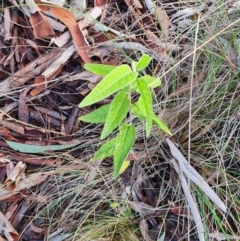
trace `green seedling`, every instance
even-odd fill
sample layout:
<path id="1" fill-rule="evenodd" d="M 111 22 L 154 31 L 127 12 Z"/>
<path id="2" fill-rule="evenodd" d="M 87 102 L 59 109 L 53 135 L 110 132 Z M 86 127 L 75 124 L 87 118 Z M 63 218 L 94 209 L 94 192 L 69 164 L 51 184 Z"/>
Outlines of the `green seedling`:
<path id="1" fill-rule="evenodd" d="M 93 161 L 100 160 L 113 156 L 114 166 L 114 177 L 117 178 L 122 171 L 122 167 L 128 156 L 134 144 L 136 136 L 136 127 L 132 124 L 133 116 L 145 121 L 146 137 L 150 135 L 153 123 L 166 133 L 171 135 L 171 133 L 164 122 L 157 117 L 153 111 L 152 94 L 152 89 L 159 87 L 161 83 L 160 79 L 147 75 L 139 76 L 140 71 L 144 70 L 149 64 L 152 58 L 148 55 L 144 54 L 138 61 L 133 61 L 131 67 L 125 64 L 117 67 L 113 66 L 98 64 L 93 64 L 89 63 L 84 65 L 85 69 L 93 73 L 100 75 L 104 77 L 90 93 L 83 100 L 79 105 L 80 108 L 92 105 L 112 95 L 114 95 L 112 102 L 97 109 L 79 118 L 82 121 L 90 123 L 103 123 L 104 125 L 100 138 L 102 140 L 107 138 L 117 127 L 119 131 L 117 136 L 106 142 L 95 152 L 94 156 L 91 160 Z M 131 97 L 133 93 L 139 93 L 139 99 L 133 103 Z M 126 119 L 129 113 L 130 118 Z"/>

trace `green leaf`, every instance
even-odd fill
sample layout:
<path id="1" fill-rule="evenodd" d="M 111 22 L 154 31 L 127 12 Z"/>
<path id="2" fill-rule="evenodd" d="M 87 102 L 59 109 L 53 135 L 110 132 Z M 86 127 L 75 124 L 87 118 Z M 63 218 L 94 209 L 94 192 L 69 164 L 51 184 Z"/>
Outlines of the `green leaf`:
<path id="1" fill-rule="evenodd" d="M 99 64 L 86 63 L 85 65 L 84 63 L 84 69 L 85 69 L 93 73 L 101 76 L 105 76 L 110 73 L 110 72 L 116 68 L 116 66 L 107 65 Z"/>
<path id="2" fill-rule="evenodd" d="M 152 112 L 151 116 L 153 123 L 166 133 L 170 135 L 172 135 L 171 131 L 168 128 L 165 123 L 161 120 Z M 135 102 L 132 106 L 132 111 L 134 115 L 140 119 L 146 120 L 145 119 L 145 117 L 143 112 L 139 105 L 139 102 Z"/>
<path id="3" fill-rule="evenodd" d="M 24 144 L 6 140 L 6 141 L 10 148 L 11 148 L 17 151 L 24 153 L 43 153 L 46 151 L 55 151 L 62 150 L 66 149 L 71 148 L 81 143 L 80 141 L 61 145 L 56 145 L 42 146 L 34 145 Z"/>
<path id="4" fill-rule="evenodd" d="M 161 80 L 159 78 L 155 78 L 150 76 L 150 77 L 147 81 L 148 87 L 152 88 L 153 89 L 159 87 L 161 84 Z"/>
<path id="5" fill-rule="evenodd" d="M 165 123 L 161 120 L 153 113 L 152 114 L 152 119 L 154 124 L 156 125 L 162 130 L 166 133 L 170 135 L 172 135 L 171 131 L 169 130 Z"/>
<path id="6" fill-rule="evenodd" d="M 132 106 L 131 109 L 134 115 L 140 119 L 145 120 L 146 120 L 144 113 L 140 107 L 139 105 L 139 101 L 135 102 Z"/>
<path id="7" fill-rule="evenodd" d="M 159 78 L 153 77 L 149 75 L 145 75 L 145 76 L 138 78 L 141 80 L 146 82 L 148 86 L 149 87 L 153 89 L 160 86 L 161 84 L 161 80 Z"/>
<path id="8" fill-rule="evenodd" d="M 138 72 L 142 70 L 147 67 L 152 59 L 149 55 L 145 54 L 144 53 L 138 62 L 137 66 L 136 67 L 136 71 L 138 71 Z"/>
<path id="9" fill-rule="evenodd" d="M 152 88 L 153 89 L 160 86 L 161 84 L 161 80 L 158 78 L 153 77 L 149 75 L 144 75 L 146 76 L 143 76 L 136 79 L 140 81 L 145 81 L 147 83 L 148 87 Z M 132 86 L 132 90 L 133 89 L 137 92 L 139 93 L 139 89 L 137 83 L 138 82 L 133 82 Z"/>
<path id="10" fill-rule="evenodd" d="M 79 120 L 90 123 L 104 123 L 106 120 L 108 113 L 110 105 L 111 104 L 108 104 L 104 105 L 97 109 L 83 116 L 79 117 Z"/>
<path id="11" fill-rule="evenodd" d="M 131 102 L 130 99 L 128 92 L 124 89 L 117 93 L 112 102 L 110 105 L 110 106 L 106 120 L 100 139 L 104 139 L 105 138 L 117 127 L 118 127 L 126 116 L 129 110 Z"/>
<path id="12" fill-rule="evenodd" d="M 119 174 L 121 168 L 130 151 L 131 150 L 135 140 L 136 131 L 134 126 L 133 125 L 129 125 L 125 123 L 119 126 L 119 133 L 116 140 L 116 145 L 114 155 L 114 178 L 117 178 Z"/>
<path id="13" fill-rule="evenodd" d="M 126 171 L 126 170 L 129 166 L 130 165 L 130 161 L 129 160 L 125 160 L 122 165 L 119 172 L 119 175 Z"/>
<path id="14" fill-rule="evenodd" d="M 146 136 L 148 137 L 150 134 L 152 126 L 152 120 L 151 115 L 153 111 L 152 110 L 152 97 L 150 89 L 148 87 L 146 82 L 141 80 L 137 80 L 138 87 L 141 94 L 141 95 L 139 99 L 139 103 L 141 107 L 142 109 L 143 107 L 143 111 L 146 121 Z"/>
<path id="15" fill-rule="evenodd" d="M 95 103 L 106 98 L 112 94 L 125 87 L 132 83 L 132 82 L 136 80 L 138 74 L 136 72 L 132 72 L 131 68 L 127 65 L 121 65 L 113 70 L 106 76 L 103 79 L 79 105 L 79 107 L 84 107 Z"/>
<path id="16" fill-rule="evenodd" d="M 101 146 L 94 154 L 94 156 L 91 160 L 91 161 L 102 160 L 106 158 L 114 155 L 114 151 L 116 144 L 116 137 L 114 138 L 109 141 L 108 141 Z"/>

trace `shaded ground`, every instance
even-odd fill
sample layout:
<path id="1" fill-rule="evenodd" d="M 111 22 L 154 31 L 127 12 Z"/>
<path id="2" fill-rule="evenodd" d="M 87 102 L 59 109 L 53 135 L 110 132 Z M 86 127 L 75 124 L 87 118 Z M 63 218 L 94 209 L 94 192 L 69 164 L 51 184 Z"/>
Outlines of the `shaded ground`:
<path id="1" fill-rule="evenodd" d="M 184 1 L 176 2 L 160 1 L 151 7 L 151 2 L 121 0 L 108 2 L 100 1 L 88 2 L 87 8 L 83 10 L 72 1 L 65 3 L 64 8 L 48 5 L 48 8 L 26 1 L 27 5 L 14 1 L 2 1 L 0 41 L 0 179 L 1 183 L 0 196 L 0 232 L 6 240 L 140 240 L 199 240 L 194 223 L 177 175 L 170 161 L 172 157 L 163 133 L 155 127 L 149 139 L 145 138 L 144 125 L 139 123 L 137 138 L 134 150 L 135 155 L 130 166 L 118 180 L 113 180 L 111 159 L 95 162 L 88 162 L 97 148 L 102 144 L 99 139 L 101 125 L 89 125 L 79 121 L 78 117 L 97 107 L 79 109 L 78 105 L 101 78 L 83 70 L 84 62 L 92 62 L 117 65 L 135 60 L 144 52 L 152 56 L 153 60 L 147 73 L 161 78 L 162 86 L 154 92 L 155 103 L 154 108 L 156 114 L 164 120 L 173 134 L 171 140 L 176 143 L 183 154 L 214 190 L 228 208 L 225 214 L 211 202 L 196 185 L 191 184 L 190 189 L 199 210 L 205 230 L 206 240 L 239 240 L 239 163 L 240 157 L 239 134 L 240 103 L 239 68 L 239 24 L 240 8 L 236 1 L 207 2 Z M 78 29 L 77 20 L 82 31 Z"/>

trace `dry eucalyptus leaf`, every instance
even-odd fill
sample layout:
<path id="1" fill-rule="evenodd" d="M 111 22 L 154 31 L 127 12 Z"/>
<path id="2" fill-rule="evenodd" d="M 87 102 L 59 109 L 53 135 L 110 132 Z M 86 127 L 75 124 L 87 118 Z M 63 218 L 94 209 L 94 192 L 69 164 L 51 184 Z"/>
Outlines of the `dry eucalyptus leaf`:
<path id="1" fill-rule="evenodd" d="M 156 19 L 157 19 L 160 25 L 162 33 L 164 38 L 168 38 L 169 32 L 169 27 L 171 24 L 171 23 L 167 14 L 165 10 L 161 8 L 157 8 L 154 12 L 155 16 L 156 14 Z"/>

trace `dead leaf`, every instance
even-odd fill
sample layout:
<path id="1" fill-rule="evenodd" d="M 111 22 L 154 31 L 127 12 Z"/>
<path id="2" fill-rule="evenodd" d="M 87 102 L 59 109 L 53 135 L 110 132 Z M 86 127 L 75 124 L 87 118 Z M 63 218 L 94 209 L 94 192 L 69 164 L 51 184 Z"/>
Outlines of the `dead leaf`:
<path id="1" fill-rule="evenodd" d="M 13 88 L 17 88 L 25 83 L 29 80 L 41 74 L 46 68 L 48 66 L 58 58 L 64 50 L 62 49 L 55 49 L 43 55 L 42 55 L 38 58 L 24 67 L 24 68 L 18 71 L 12 76 L 11 76 L 0 83 L 1 94 L 2 93 L 4 93 L 8 91 Z"/>
<path id="2" fill-rule="evenodd" d="M 33 29 L 34 36 L 37 38 L 50 38 L 54 37 L 55 33 L 52 27 L 46 19 L 44 15 L 40 12 L 36 12 L 32 14 L 31 13 L 29 20 L 31 25 Z"/>
<path id="3" fill-rule="evenodd" d="M 14 137 L 13 137 L 12 133 L 6 128 L 3 127 L 2 129 L 0 126 L 0 135 L 8 140 L 17 141 L 19 141 Z"/>
<path id="4" fill-rule="evenodd" d="M 5 237 L 6 237 L 8 241 L 18 241 L 19 234 L 18 233 L 8 220 L 6 218 L 2 212 L 0 212 L 0 233 L 3 233 Z"/>
<path id="5" fill-rule="evenodd" d="M 107 0 L 94 0 L 94 5 L 95 7 L 99 7 L 104 6 L 107 2 Z"/>
<path id="6" fill-rule="evenodd" d="M 28 108 L 26 104 L 26 96 L 29 91 L 29 89 L 27 88 L 25 89 L 20 93 L 19 102 L 18 112 L 19 120 L 24 122 L 27 123 L 29 122 L 29 117 Z"/>
<path id="7" fill-rule="evenodd" d="M 14 214 L 18 208 L 19 205 L 15 202 L 12 202 L 8 208 L 5 214 L 6 219 L 9 220 L 14 216 Z"/>
<path id="8" fill-rule="evenodd" d="M 25 216 L 25 214 L 30 205 L 30 201 L 26 199 L 22 202 L 22 204 L 20 208 L 13 219 L 12 220 L 12 224 L 14 227 L 18 227 L 19 223 L 20 225 L 22 220 Z"/>
<path id="9" fill-rule="evenodd" d="M 14 169 L 14 165 L 12 161 L 11 161 L 7 163 L 6 168 L 6 176 L 10 176 L 9 175 L 12 171 Z"/>
<path id="10" fill-rule="evenodd" d="M 36 86 L 30 93 L 31 96 L 35 96 L 42 92 L 45 88 L 45 86 L 46 78 L 43 76 L 42 75 L 38 76 L 38 77 L 34 79 L 34 83 Z"/>
<path id="11" fill-rule="evenodd" d="M 66 134 L 66 135 L 70 135 L 72 132 L 74 125 L 75 121 L 76 121 L 79 114 L 79 108 L 74 108 L 71 115 L 70 116 L 65 126 Z"/>
<path id="12" fill-rule="evenodd" d="M 51 109 L 40 106 L 34 106 L 34 108 L 38 111 L 42 113 L 44 113 L 50 116 L 60 120 L 66 120 L 66 117 L 59 113 L 59 112 L 52 110 Z"/>
<path id="13" fill-rule="evenodd" d="M 47 229 L 45 228 L 40 228 L 36 226 L 33 222 L 29 222 L 31 223 L 29 224 L 32 230 L 36 233 L 42 233 Z"/>
<path id="14" fill-rule="evenodd" d="M 30 116 L 31 118 L 37 120 L 45 125 L 46 123 L 51 124 L 58 126 L 62 125 L 61 124 L 61 120 L 60 122 L 58 119 L 51 117 L 47 116 L 49 115 L 38 113 L 40 112 L 31 109 L 29 110 Z"/>
<path id="15" fill-rule="evenodd" d="M 144 215 L 151 212 L 154 212 L 154 208 L 151 206 L 142 202 L 132 201 L 130 202 L 129 203 L 130 207 L 135 211 L 139 213 L 140 215 Z"/>
<path id="16" fill-rule="evenodd" d="M 45 18 L 52 27 L 54 29 L 58 31 L 63 32 L 66 28 L 66 26 L 54 19 L 48 16 L 46 16 L 44 15 Z"/>
<path id="17" fill-rule="evenodd" d="M 159 7 L 159 8 L 156 9 L 155 12 L 154 12 L 159 23 L 160 24 L 161 30 L 163 34 L 164 39 L 168 38 L 169 32 L 170 21 L 168 16 L 165 10 Z"/>
<path id="18" fill-rule="evenodd" d="M 74 17 L 72 13 L 66 9 L 57 6 L 51 5 L 46 6 L 40 5 L 38 5 L 41 10 L 44 11 L 49 11 L 66 25 L 71 33 L 74 43 L 77 49 L 79 55 L 85 63 L 86 62 L 91 62 L 90 58 L 88 54 L 90 48 L 87 42 Z"/>
<path id="19" fill-rule="evenodd" d="M 144 238 L 144 240 L 149 241 L 154 241 L 156 240 L 152 239 L 148 233 L 149 229 L 148 231 L 148 226 L 147 221 L 143 219 L 143 220 L 140 221 L 140 229 L 141 233 Z"/>
<path id="20" fill-rule="evenodd" d="M 4 11 L 4 41 L 6 41 L 10 39 L 11 35 L 11 23 L 10 10 L 9 8 L 5 8 Z"/>
<path id="21" fill-rule="evenodd" d="M 235 67 L 239 66 L 238 65 L 238 57 L 236 51 L 231 45 L 229 41 L 222 37 L 219 37 L 219 39 L 221 43 L 224 47 L 224 48 L 226 51 L 227 56 L 229 59 L 230 64 L 234 66 Z"/>
<path id="22" fill-rule="evenodd" d="M 6 189 L 9 191 L 11 191 L 15 190 L 17 186 L 20 181 L 20 180 L 24 175 L 24 173 L 26 166 L 27 165 L 20 161 L 17 164 L 7 178 L 4 183 L 6 185 Z"/>
<path id="23" fill-rule="evenodd" d="M 11 160 L 19 161 L 23 161 L 25 163 L 34 165 L 47 166 L 52 166 L 57 164 L 60 163 L 60 159 L 56 159 L 48 157 L 44 157 L 31 155 L 27 155 L 19 153 L 18 155 L 14 154 L 16 155 L 10 154 L 12 155 L 6 155 L 7 158 Z"/>
<path id="24" fill-rule="evenodd" d="M 74 45 L 71 45 L 63 51 L 61 55 L 49 66 L 42 72 L 42 75 L 46 77 L 49 80 L 56 76 L 60 71 L 61 73 L 61 66 L 66 63 L 76 50 Z"/>
<path id="25" fill-rule="evenodd" d="M 6 188 L 1 188 L 0 191 L 0 200 L 4 200 L 7 198 L 9 198 L 16 194 L 18 194 L 21 190 L 26 189 L 28 189 L 36 185 L 41 183 L 47 179 L 48 175 L 43 173 L 37 173 L 32 175 L 31 175 L 21 180 L 14 190 L 15 191 L 10 191 Z"/>

